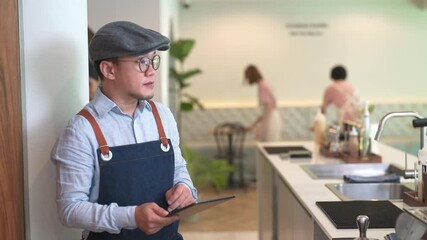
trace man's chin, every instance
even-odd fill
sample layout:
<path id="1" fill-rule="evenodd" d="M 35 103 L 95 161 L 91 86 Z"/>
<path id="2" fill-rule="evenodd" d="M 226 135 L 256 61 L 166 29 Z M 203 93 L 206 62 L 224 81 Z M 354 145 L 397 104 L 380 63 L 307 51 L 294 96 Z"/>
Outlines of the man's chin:
<path id="1" fill-rule="evenodd" d="M 154 96 L 154 94 L 150 94 L 152 95 L 145 95 L 140 97 L 140 100 L 151 100 Z"/>

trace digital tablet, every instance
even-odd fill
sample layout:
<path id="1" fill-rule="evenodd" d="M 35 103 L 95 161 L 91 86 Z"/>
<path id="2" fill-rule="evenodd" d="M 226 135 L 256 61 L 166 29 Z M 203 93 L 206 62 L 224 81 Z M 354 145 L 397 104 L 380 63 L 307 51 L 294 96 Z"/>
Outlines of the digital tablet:
<path id="1" fill-rule="evenodd" d="M 230 196 L 225 196 L 206 200 L 200 201 L 191 205 L 184 207 L 185 208 L 176 209 L 170 212 L 168 216 L 176 215 L 180 217 L 184 217 L 192 215 L 212 207 L 227 201 L 236 197 L 233 195 L 228 195 Z"/>
<path id="2" fill-rule="evenodd" d="M 307 150 L 291 150 L 286 153 L 283 153 L 279 154 L 280 158 L 283 159 L 297 159 L 304 160 L 306 159 L 311 160 L 312 155 L 311 151 Z"/>
<path id="3" fill-rule="evenodd" d="M 295 145 L 297 146 L 268 146 L 264 147 L 264 150 L 269 154 L 288 154 L 289 152 L 296 151 L 302 151 L 311 152 L 303 146 Z"/>

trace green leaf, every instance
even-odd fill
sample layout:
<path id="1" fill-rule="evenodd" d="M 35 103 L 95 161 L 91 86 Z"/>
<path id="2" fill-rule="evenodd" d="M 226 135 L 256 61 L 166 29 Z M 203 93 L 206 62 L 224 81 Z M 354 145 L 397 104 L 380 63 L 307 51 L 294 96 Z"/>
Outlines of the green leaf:
<path id="1" fill-rule="evenodd" d="M 371 104 L 369 104 L 368 109 L 369 113 L 372 114 L 375 109 L 375 105 Z"/>
<path id="2" fill-rule="evenodd" d="M 179 39 L 181 40 L 173 41 L 171 44 L 170 50 L 170 54 L 177 59 L 178 59 L 182 64 L 191 51 L 194 45 L 194 40 L 192 39 Z"/>
<path id="3" fill-rule="evenodd" d="M 202 73 L 203 72 L 199 69 L 193 69 L 181 72 L 179 72 L 174 68 L 170 68 L 170 76 L 177 80 L 180 88 L 181 89 L 185 88 L 191 85 L 185 82 L 190 78 L 194 76 Z"/>
<path id="4" fill-rule="evenodd" d="M 181 111 L 192 111 L 193 109 L 193 104 L 190 102 L 186 102 L 182 101 L 180 107 Z"/>
<path id="5" fill-rule="evenodd" d="M 182 77 L 179 72 L 176 72 L 178 71 L 174 68 L 170 68 L 170 76 L 177 81 L 180 89 L 181 89 L 183 84 L 184 84 L 182 80 Z"/>
<path id="6" fill-rule="evenodd" d="M 229 174 L 235 170 L 233 166 L 229 164 L 226 160 L 222 159 L 214 159 L 209 162 L 210 177 L 214 187 L 217 191 L 221 191 L 223 189 L 228 186 L 228 180 Z"/>
<path id="7" fill-rule="evenodd" d="M 188 70 L 184 72 L 179 73 L 179 74 L 181 81 L 185 82 L 186 81 L 190 78 L 194 76 L 202 73 L 203 72 L 199 69 L 190 69 L 192 70 Z M 188 82 L 187 84 L 184 85 L 189 86 Z"/>
<path id="8" fill-rule="evenodd" d="M 187 93 L 183 93 L 182 96 L 184 98 L 188 100 L 187 102 L 192 104 L 193 109 L 195 104 L 198 108 L 199 108 L 203 110 L 204 108 L 204 107 L 200 101 L 199 100 L 199 99 Z"/>
<path id="9" fill-rule="evenodd" d="M 204 187 L 209 185 L 214 187 L 216 191 L 220 191 L 228 186 L 228 180 L 229 174 L 236 170 L 235 168 L 224 159 L 214 159 L 208 158 L 202 155 L 198 152 L 190 150 L 188 147 L 184 146 L 181 149 L 182 154 L 187 163 L 187 168 L 191 177 L 192 181 L 196 188 Z"/>

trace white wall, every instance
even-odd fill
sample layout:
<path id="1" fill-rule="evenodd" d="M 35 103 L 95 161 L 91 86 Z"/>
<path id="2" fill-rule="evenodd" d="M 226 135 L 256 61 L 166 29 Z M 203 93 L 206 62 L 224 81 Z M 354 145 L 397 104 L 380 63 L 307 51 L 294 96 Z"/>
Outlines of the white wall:
<path id="1" fill-rule="evenodd" d="M 86 0 L 40 0 L 36 1 L 28 0 L 20 0 L 20 25 L 22 89 L 24 149 L 25 173 L 26 240 L 73 240 L 80 239 L 81 231 L 62 227 L 59 222 L 56 212 L 56 176 L 54 166 L 50 159 L 50 151 L 56 139 L 66 126 L 68 120 L 81 109 L 88 100 L 87 29 Z"/>
<path id="2" fill-rule="evenodd" d="M 190 91 L 201 99 L 205 106 L 253 106 L 257 104 L 256 88 L 242 85 L 244 67 L 251 62 L 258 65 L 266 80 L 272 84 L 281 105 L 303 105 L 320 104 L 324 88 L 330 83 L 329 73 L 332 66 L 338 63 L 344 64 L 348 70 L 348 80 L 354 83 L 361 97 L 376 102 L 395 102 L 426 101 L 427 77 L 427 11 L 418 8 L 409 0 L 306 0 L 290 1 L 276 0 L 262 1 L 222 0 L 210 1 L 194 0 L 190 9 L 180 9 L 180 35 L 185 38 L 196 38 L 196 45 L 186 64 L 186 68 L 198 67 L 203 70 L 203 74 L 193 78 Z M 328 28 L 310 28 L 305 31 L 320 31 L 321 36 L 291 36 L 286 24 L 326 24 Z"/>
<path id="3" fill-rule="evenodd" d="M 19 4 L 20 14 L 20 29 L 23 120 L 25 175 L 25 206 L 26 240 L 73 240 L 80 239 L 81 230 L 66 228 L 59 223 L 56 211 L 56 177 L 55 168 L 50 159 L 50 151 L 59 134 L 64 130 L 68 120 L 82 108 L 88 101 L 88 68 L 87 61 L 88 57 L 87 48 L 88 4 L 99 14 L 103 14 L 101 20 L 92 20 L 94 31 L 107 22 L 104 18 L 112 21 L 126 15 L 126 20 L 143 21 L 146 27 L 165 30 L 170 28 L 170 19 L 176 9 L 176 4 L 169 4 L 170 0 L 162 0 L 161 4 L 156 0 L 145 1 L 122 2 L 111 1 L 112 8 L 104 9 L 93 4 L 95 0 L 88 1 L 80 0 L 41 0 L 37 1 L 21 0 Z M 167 92 L 167 82 L 160 87 L 158 86 L 159 96 L 167 102 L 167 94 L 162 94 L 162 90 Z M 167 76 L 168 54 L 161 59 L 166 63 L 161 71 L 163 75 Z M 109 5 L 104 1 L 100 1 L 100 6 Z M 166 19 L 160 20 L 160 14 Z M 168 35 L 168 31 L 162 34 Z"/>

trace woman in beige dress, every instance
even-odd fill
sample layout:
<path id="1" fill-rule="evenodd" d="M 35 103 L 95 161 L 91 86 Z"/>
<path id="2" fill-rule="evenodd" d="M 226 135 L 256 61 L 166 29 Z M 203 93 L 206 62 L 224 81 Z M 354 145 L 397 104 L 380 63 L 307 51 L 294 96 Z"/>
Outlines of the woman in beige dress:
<path id="1" fill-rule="evenodd" d="M 249 85 L 254 85 L 255 83 L 258 87 L 258 92 L 259 104 L 262 110 L 262 114 L 250 125 L 246 128 L 249 131 L 255 130 L 255 138 L 260 141 L 281 141 L 283 133 L 283 120 L 282 116 L 280 112 L 277 108 L 277 103 L 270 86 L 263 78 L 258 69 L 253 65 L 249 65 L 245 70 L 244 74 L 245 80 Z"/>

